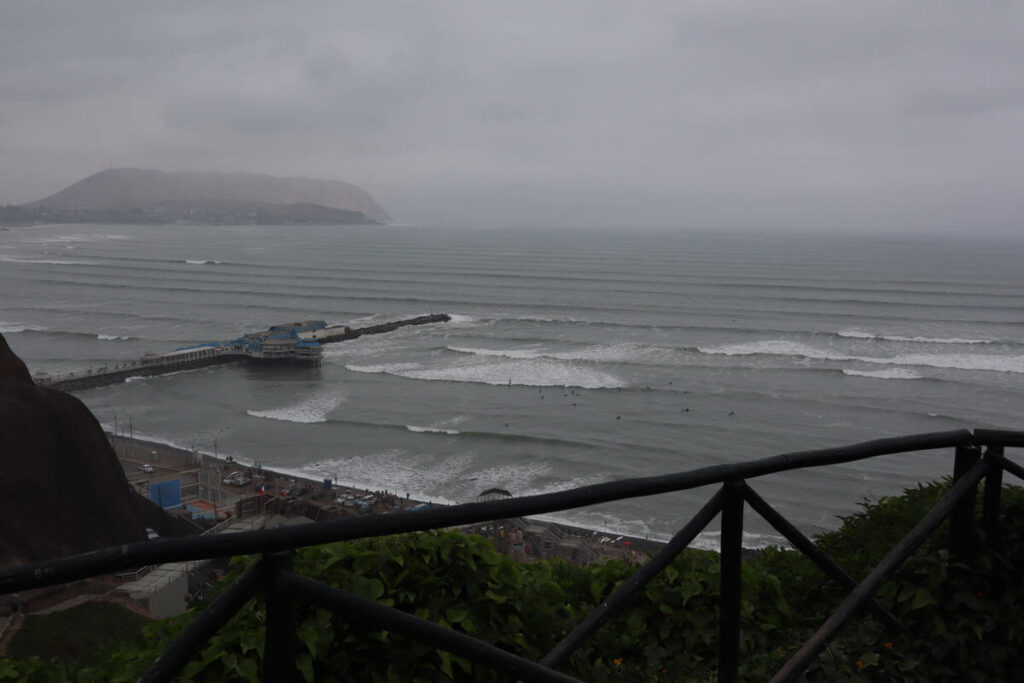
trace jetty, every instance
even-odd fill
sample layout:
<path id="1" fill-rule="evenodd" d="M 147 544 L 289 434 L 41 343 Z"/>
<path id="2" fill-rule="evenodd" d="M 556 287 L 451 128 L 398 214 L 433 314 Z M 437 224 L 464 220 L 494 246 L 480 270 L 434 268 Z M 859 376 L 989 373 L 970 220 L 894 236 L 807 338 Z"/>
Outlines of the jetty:
<path id="1" fill-rule="evenodd" d="M 203 343 L 162 353 L 147 353 L 141 358 L 75 372 L 56 374 L 41 372 L 32 375 L 36 385 L 69 391 L 88 389 L 123 382 L 132 377 L 145 377 L 224 364 L 246 362 L 258 364 L 296 364 L 316 367 L 322 362 L 322 345 L 352 340 L 366 335 L 387 333 L 406 326 L 448 322 L 452 319 L 447 313 L 426 315 L 358 328 L 353 328 L 347 325 L 327 325 L 325 321 L 313 320 L 274 325 L 263 331 L 250 333 L 229 341 Z"/>

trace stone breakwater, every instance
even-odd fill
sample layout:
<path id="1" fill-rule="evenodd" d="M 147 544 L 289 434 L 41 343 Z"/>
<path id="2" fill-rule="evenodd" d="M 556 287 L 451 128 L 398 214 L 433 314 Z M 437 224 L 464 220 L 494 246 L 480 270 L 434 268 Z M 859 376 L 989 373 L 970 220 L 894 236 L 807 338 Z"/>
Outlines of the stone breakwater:
<path id="1" fill-rule="evenodd" d="M 397 321 L 359 328 L 347 328 L 341 333 L 326 336 L 321 339 L 321 343 L 332 343 L 354 339 L 366 335 L 386 333 L 394 331 L 402 327 L 445 322 L 449 322 L 452 318 L 447 314 L 440 313 L 421 316 Z"/>

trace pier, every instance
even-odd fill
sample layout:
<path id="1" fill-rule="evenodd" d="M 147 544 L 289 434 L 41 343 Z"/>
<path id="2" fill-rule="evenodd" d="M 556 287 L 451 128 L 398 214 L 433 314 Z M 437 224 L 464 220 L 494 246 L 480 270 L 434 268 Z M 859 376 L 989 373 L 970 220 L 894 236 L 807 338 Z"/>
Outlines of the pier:
<path id="1" fill-rule="evenodd" d="M 37 373 L 32 377 L 37 385 L 71 391 L 93 388 L 123 382 L 132 377 L 147 377 L 223 364 L 247 362 L 259 363 L 286 362 L 310 365 L 320 365 L 320 345 L 352 340 L 366 335 L 388 333 L 407 326 L 448 322 L 452 318 L 444 313 L 427 315 L 359 328 L 352 328 L 346 325 L 329 326 L 321 321 L 309 321 L 273 326 L 262 332 L 252 333 L 231 341 L 207 343 L 163 353 L 146 354 L 141 358 L 84 370 L 59 374 Z"/>

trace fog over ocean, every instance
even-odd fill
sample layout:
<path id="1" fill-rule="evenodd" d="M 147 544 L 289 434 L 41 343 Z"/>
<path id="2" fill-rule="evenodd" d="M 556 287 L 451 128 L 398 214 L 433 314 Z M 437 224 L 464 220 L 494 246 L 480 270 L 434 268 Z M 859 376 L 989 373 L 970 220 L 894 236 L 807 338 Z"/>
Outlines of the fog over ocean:
<path id="1" fill-rule="evenodd" d="M 363 325 L 429 313 L 449 313 L 454 320 L 326 346 L 321 369 L 225 366 L 137 380 L 77 393 L 108 429 L 130 417 L 136 435 L 314 476 L 445 502 L 468 502 L 491 486 L 523 495 L 897 435 L 975 427 L 1024 428 L 1024 260 L 1020 243 L 982 239 L 747 235 L 623 230 L 483 230 L 437 227 L 337 227 L 64 225 L 0 230 L 0 331 L 33 372 L 79 370 L 303 319 Z M 879 459 L 767 477 L 752 486 L 808 533 L 831 528 L 865 496 L 876 497 L 952 473 L 951 451 Z M 559 513 L 551 518 L 600 529 L 664 538 L 675 532 L 713 491 L 701 490 Z M 747 512 L 747 545 L 761 545 L 775 538 L 765 524 Z"/>

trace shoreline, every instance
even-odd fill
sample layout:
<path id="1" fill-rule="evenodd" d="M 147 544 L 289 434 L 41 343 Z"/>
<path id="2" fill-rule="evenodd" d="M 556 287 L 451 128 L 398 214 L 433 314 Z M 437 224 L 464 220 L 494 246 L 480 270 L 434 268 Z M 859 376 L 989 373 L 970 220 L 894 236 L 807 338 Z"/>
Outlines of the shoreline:
<path id="1" fill-rule="evenodd" d="M 200 470 L 213 470 L 215 474 L 206 476 L 207 483 L 215 479 L 219 498 L 230 501 L 229 505 L 218 505 L 212 500 L 214 515 L 219 516 L 234 508 L 237 501 L 261 495 L 256 488 L 262 483 L 266 496 L 289 498 L 281 495 L 287 488 L 298 489 L 299 493 L 291 497 L 291 502 L 302 500 L 338 517 L 412 509 L 426 505 L 447 505 L 447 503 L 416 499 L 383 489 L 371 490 L 332 480 L 329 488 L 320 480 L 291 471 L 263 467 L 259 464 L 181 447 L 149 439 L 119 435 L 107 431 L 106 435 L 123 467 L 129 483 L 136 489 L 146 484 L 181 478 L 183 495 L 187 487 L 201 486 Z M 496 550 L 521 561 L 558 557 L 577 564 L 586 564 L 614 559 L 641 564 L 666 545 L 661 541 L 575 526 L 559 522 L 532 518 L 523 518 L 480 523 L 456 528 L 465 533 L 476 533 L 492 540 Z M 222 478 L 234 470 L 243 472 L 253 480 L 243 487 L 223 486 Z M 355 500 L 374 498 L 370 506 L 340 505 L 337 501 L 345 497 Z M 143 471 L 142 466 L 150 467 L 153 471 Z"/>

